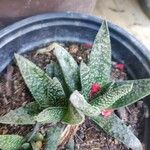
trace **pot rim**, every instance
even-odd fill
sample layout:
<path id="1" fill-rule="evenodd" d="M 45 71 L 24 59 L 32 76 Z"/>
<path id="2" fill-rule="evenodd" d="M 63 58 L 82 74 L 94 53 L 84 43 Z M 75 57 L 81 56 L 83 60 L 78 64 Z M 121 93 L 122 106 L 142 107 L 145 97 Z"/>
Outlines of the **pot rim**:
<path id="1" fill-rule="evenodd" d="M 0 30 L 0 39 L 6 36 L 14 31 L 23 27 L 28 26 L 37 22 L 52 19 L 59 19 L 70 20 L 74 21 L 78 20 L 98 25 L 102 22 L 102 18 L 89 15 L 85 14 L 78 13 L 72 12 L 56 12 L 54 13 L 46 13 L 33 16 L 27 18 L 20 21 L 18 21 Z M 129 33 L 120 27 L 108 21 L 109 29 L 110 27 L 111 32 L 117 34 L 127 43 L 132 43 L 133 47 L 137 50 L 133 52 L 134 54 L 138 56 L 140 60 L 144 61 L 143 64 L 145 67 L 150 76 L 150 66 L 148 65 L 150 61 L 150 55 L 147 55 L 147 53 L 150 53 L 150 50 L 147 48 L 137 39 L 130 33 Z"/>

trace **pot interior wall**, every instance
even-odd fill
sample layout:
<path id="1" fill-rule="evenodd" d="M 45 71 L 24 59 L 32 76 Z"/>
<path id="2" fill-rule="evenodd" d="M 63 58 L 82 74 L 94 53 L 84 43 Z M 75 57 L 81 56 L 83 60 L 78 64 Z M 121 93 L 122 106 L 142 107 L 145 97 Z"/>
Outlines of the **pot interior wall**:
<path id="1" fill-rule="evenodd" d="M 92 43 L 99 28 L 101 23 L 101 20 L 96 19 L 89 16 L 67 13 L 63 14 L 58 13 L 54 14 L 50 14 L 40 15 L 32 18 L 32 17 L 19 22 L 0 31 L 0 62 L 1 66 L 0 67 L 0 72 L 4 69 L 11 60 L 15 52 L 16 53 L 23 53 L 27 51 L 33 50 L 39 47 L 42 47 L 53 41 L 64 42 Z M 133 78 L 144 78 L 149 76 L 150 71 L 150 67 L 148 64 L 149 60 L 145 57 L 141 50 L 146 48 L 137 46 L 140 45 L 138 41 L 134 40 L 133 42 L 133 37 L 125 32 L 125 31 L 116 26 L 115 26 L 110 23 L 109 26 L 111 38 L 113 55 L 114 58 L 126 64 L 129 75 Z"/>

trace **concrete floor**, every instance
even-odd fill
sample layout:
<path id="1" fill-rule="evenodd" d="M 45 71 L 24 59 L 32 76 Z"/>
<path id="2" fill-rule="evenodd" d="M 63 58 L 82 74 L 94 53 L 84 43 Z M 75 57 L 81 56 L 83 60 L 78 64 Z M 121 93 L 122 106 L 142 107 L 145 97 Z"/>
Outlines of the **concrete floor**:
<path id="1" fill-rule="evenodd" d="M 150 49 L 150 19 L 145 15 L 140 6 L 138 2 L 138 0 L 97 0 L 97 2 L 93 13 L 92 14 L 103 18 L 108 20 L 120 26 L 132 34 L 138 39 L 149 49 Z"/>

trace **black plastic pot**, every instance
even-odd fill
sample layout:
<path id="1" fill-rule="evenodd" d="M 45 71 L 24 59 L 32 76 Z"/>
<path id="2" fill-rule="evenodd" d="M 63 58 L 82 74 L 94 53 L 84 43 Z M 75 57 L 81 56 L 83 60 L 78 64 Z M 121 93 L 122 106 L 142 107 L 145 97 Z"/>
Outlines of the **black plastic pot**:
<path id="1" fill-rule="evenodd" d="M 11 61 L 13 57 L 14 53 L 22 53 L 36 49 L 45 46 L 51 42 L 55 41 L 62 42 L 92 43 L 99 28 L 102 20 L 98 18 L 85 15 L 67 12 L 68 13 L 56 13 L 44 14 L 32 17 L 25 19 L 5 28 L 0 31 L 0 72 L 2 72 Z M 150 77 L 150 52 L 137 40 L 131 35 L 119 27 L 111 23 L 109 23 L 110 34 L 111 38 L 112 46 L 112 51 L 113 59 L 117 60 L 117 61 L 125 63 L 130 80 L 131 79 L 135 79 L 146 78 Z M 145 143 L 148 150 L 150 141 L 148 141 L 150 135 L 150 131 L 146 127 L 145 131 Z M 150 121 L 147 117 L 145 126 L 148 127 L 147 122 L 150 126 Z M 147 105 L 145 106 L 150 106 L 147 100 Z"/>

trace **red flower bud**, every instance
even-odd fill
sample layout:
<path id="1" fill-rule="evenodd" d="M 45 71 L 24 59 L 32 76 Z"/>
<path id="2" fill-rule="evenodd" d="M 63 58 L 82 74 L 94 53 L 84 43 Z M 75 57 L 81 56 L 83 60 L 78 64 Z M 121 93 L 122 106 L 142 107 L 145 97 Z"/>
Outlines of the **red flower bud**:
<path id="1" fill-rule="evenodd" d="M 125 66 L 124 64 L 117 64 L 116 63 L 115 68 L 120 70 L 123 71 Z"/>
<path id="2" fill-rule="evenodd" d="M 111 110 L 106 109 L 102 111 L 101 114 L 102 116 L 107 117 L 111 116 L 111 115 L 113 111 L 114 110 L 109 109 Z"/>
<path id="3" fill-rule="evenodd" d="M 90 91 L 90 97 L 92 97 L 96 94 L 101 91 L 102 88 L 100 84 L 96 83 L 92 84 Z"/>
<path id="4" fill-rule="evenodd" d="M 81 45 L 86 49 L 91 49 L 92 48 L 92 44 L 86 43 Z"/>

